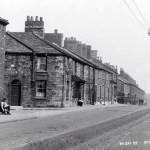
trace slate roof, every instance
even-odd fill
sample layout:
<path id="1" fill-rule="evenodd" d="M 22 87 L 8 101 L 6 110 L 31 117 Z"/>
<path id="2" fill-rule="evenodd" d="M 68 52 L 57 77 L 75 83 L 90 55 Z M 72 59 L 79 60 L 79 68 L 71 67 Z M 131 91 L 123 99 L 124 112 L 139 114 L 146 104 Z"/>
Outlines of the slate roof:
<path id="1" fill-rule="evenodd" d="M 139 85 L 134 84 L 123 78 L 119 75 L 118 77 L 118 81 L 119 80 L 125 83 L 126 84 L 132 85 L 144 92 L 146 92 L 137 86 Z"/>
<path id="2" fill-rule="evenodd" d="M 120 76 L 118 76 L 118 80 L 122 81 L 123 83 L 132 85 L 132 83 L 125 79 Z"/>
<path id="3" fill-rule="evenodd" d="M 5 51 L 6 53 L 9 52 L 13 53 L 11 52 L 16 53 L 32 53 L 32 49 L 31 51 L 28 47 L 27 49 L 27 46 L 24 45 L 17 41 L 8 34 L 6 34 L 5 47 Z"/>
<path id="4" fill-rule="evenodd" d="M 51 47 L 41 40 L 34 35 L 33 33 L 29 32 L 10 32 L 11 35 L 15 38 L 19 40 L 26 45 L 30 46 L 34 51 L 34 52 L 39 53 L 56 54 L 60 54 L 60 52 Z"/>

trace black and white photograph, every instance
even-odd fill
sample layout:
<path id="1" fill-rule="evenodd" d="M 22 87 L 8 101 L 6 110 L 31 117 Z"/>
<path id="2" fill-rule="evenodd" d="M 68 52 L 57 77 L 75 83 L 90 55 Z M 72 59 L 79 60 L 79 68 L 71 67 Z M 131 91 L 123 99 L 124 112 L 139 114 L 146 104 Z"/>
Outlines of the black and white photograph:
<path id="1" fill-rule="evenodd" d="M 150 0 L 0 0 L 0 150 L 150 150 Z"/>

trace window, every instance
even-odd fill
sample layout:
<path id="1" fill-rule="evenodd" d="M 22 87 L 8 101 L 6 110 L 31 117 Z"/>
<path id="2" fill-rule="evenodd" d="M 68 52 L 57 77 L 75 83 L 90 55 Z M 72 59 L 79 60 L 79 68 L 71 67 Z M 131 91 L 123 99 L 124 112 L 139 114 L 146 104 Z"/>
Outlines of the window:
<path id="1" fill-rule="evenodd" d="M 37 70 L 46 70 L 46 57 L 38 57 L 37 60 Z"/>
<path id="2" fill-rule="evenodd" d="M 41 97 L 42 98 L 46 97 L 46 81 L 37 81 L 36 84 L 36 97 Z"/>

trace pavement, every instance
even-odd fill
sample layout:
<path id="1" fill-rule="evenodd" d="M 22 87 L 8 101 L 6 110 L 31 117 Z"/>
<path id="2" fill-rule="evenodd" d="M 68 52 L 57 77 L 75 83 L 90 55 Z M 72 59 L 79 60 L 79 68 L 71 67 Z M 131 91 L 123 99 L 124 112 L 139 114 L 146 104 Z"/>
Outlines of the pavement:
<path id="1" fill-rule="evenodd" d="M 74 107 L 58 108 L 30 108 L 16 107 L 12 107 L 10 113 L 11 111 L 11 115 L 6 115 L 0 114 L 0 124 L 3 123 L 13 122 L 25 120 L 34 119 L 38 118 L 51 116 L 56 115 L 57 115 L 70 112 L 81 111 L 96 109 L 101 109 L 111 107 L 125 107 L 129 105 L 119 104 L 113 104 L 103 105 L 97 104 L 95 105 L 83 105 L 82 107 L 78 106 Z"/>

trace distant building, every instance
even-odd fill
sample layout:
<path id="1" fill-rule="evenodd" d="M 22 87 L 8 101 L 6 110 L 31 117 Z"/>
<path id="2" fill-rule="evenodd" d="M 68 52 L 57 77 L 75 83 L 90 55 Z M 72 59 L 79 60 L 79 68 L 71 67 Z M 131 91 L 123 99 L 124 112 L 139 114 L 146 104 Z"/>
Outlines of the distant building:
<path id="1" fill-rule="evenodd" d="M 136 81 L 122 69 L 120 69 L 120 74 L 118 75 L 117 86 L 117 99 L 118 97 L 117 101 L 120 103 L 133 104 L 143 105 L 145 100 L 145 92 L 141 89 L 140 89 L 136 83 Z"/>

